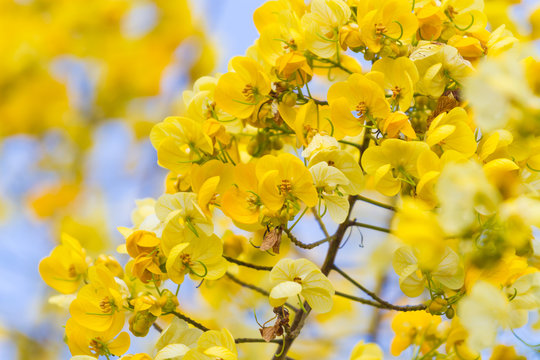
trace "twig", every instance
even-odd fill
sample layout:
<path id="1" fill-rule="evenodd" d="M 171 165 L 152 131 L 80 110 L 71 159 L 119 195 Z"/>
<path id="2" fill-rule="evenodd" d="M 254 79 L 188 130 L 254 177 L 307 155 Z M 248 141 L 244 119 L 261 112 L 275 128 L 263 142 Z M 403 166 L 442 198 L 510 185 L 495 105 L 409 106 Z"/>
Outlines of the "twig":
<path id="1" fill-rule="evenodd" d="M 305 311 L 301 310 L 296 311 L 293 322 L 289 331 L 284 338 L 283 344 L 279 346 L 274 355 L 272 360 L 282 360 L 286 358 L 287 354 L 295 340 L 299 335 L 304 325 L 307 318 L 311 312 L 311 308 L 306 301 L 304 304 Z M 334 235 L 330 239 L 330 244 L 323 264 L 320 271 L 326 276 L 328 275 L 331 270 L 338 252 L 340 245 L 349 225 L 348 220 L 353 209 L 356 198 L 353 196 L 349 196 L 349 210 L 346 221 L 339 225 Z"/>
<path id="2" fill-rule="evenodd" d="M 236 338 L 235 341 L 236 344 L 243 343 L 267 343 L 267 342 L 267 341 L 262 338 Z M 284 341 L 281 339 L 274 339 L 269 341 L 268 342 L 268 343 L 275 343 L 280 344 Z"/>
<path id="3" fill-rule="evenodd" d="M 157 331 L 161 333 L 163 331 L 162 327 L 155 322 L 154 321 L 153 326 Z"/>
<path id="4" fill-rule="evenodd" d="M 369 290 L 359 283 L 353 279 L 346 273 L 335 265 L 333 265 L 333 269 L 343 276 L 346 279 L 377 302 L 383 306 L 382 308 L 404 311 L 424 310 L 426 307 L 425 305 L 405 306 L 400 306 L 394 305 L 382 299 L 376 294 Z M 412 310 L 399 310 L 401 309 L 414 309 Z"/>
<path id="5" fill-rule="evenodd" d="M 315 208 L 311 208 L 311 211 L 321 230 L 326 237 L 326 238 L 330 238 L 330 234 L 328 232 L 324 223 L 321 218 L 318 214 Z"/>
<path id="6" fill-rule="evenodd" d="M 235 276 L 229 272 L 227 272 L 226 275 L 228 277 L 234 282 L 241 286 L 245 287 L 261 294 L 265 296 L 269 296 L 269 292 L 263 289 L 252 284 L 247 283 L 239 279 Z M 285 303 L 286 307 L 287 306 L 294 311 L 300 310 L 296 307 L 288 303 Z"/>
<path id="7" fill-rule="evenodd" d="M 390 230 L 388 229 L 377 226 L 359 222 L 354 221 L 350 223 L 350 226 L 356 226 L 374 230 L 387 233 L 390 233 Z"/>
<path id="8" fill-rule="evenodd" d="M 265 266 L 253 264 L 236 259 L 230 257 L 225 255 L 222 256 L 229 262 L 234 263 L 238 265 L 250 268 L 257 270 L 266 271 L 271 271 L 273 267 L 271 266 Z"/>
<path id="9" fill-rule="evenodd" d="M 196 321 L 176 311 L 173 311 L 169 313 L 171 313 L 175 315 L 177 317 L 185 321 L 199 329 L 205 332 L 210 330 L 210 329 Z"/>
<path id="10" fill-rule="evenodd" d="M 290 230 L 286 229 L 282 229 L 287 235 L 291 241 L 292 242 L 297 246 L 304 249 L 312 249 L 327 242 L 331 241 L 334 237 L 335 236 L 331 236 L 313 243 L 308 244 L 304 243 L 299 240 L 292 234 Z"/>
<path id="11" fill-rule="evenodd" d="M 335 295 L 343 297 L 360 303 L 372 306 L 377 308 L 384 309 L 400 311 L 406 312 L 411 311 L 418 311 L 425 310 L 426 306 L 422 304 L 418 305 L 407 305 L 403 306 L 395 305 L 387 303 L 383 304 L 378 302 L 367 299 L 362 298 L 351 295 L 337 291 L 336 290 Z"/>
<path id="12" fill-rule="evenodd" d="M 382 203 L 375 200 L 370 199 L 366 197 L 359 195 L 355 196 L 360 200 L 371 204 L 379 207 L 387 209 L 392 211 L 396 211 L 396 208 L 393 206 Z"/>

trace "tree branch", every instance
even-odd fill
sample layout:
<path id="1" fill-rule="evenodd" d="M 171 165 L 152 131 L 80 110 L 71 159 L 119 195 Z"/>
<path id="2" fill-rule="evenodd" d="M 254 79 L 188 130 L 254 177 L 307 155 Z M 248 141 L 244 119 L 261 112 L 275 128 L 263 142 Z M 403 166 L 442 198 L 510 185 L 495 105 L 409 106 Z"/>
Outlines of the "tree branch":
<path id="1" fill-rule="evenodd" d="M 210 330 L 210 329 L 196 321 L 176 311 L 173 311 L 169 313 L 171 313 L 175 315 L 177 317 L 185 321 L 199 329 L 205 332 Z"/>
<path id="2" fill-rule="evenodd" d="M 361 227 L 378 231 L 388 233 L 390 233 L 390 230 L 385 228 L 369 224 L 354 221 L 350 223 L 349 226 L 354 226 Z"/>
<path id="3" fill-rule="evenodd" d="M 243 343 L 273 343 L 280 344 L 284 341 L 281 339 L 274 339 L 267 342 L 267 341 L 262 338 L 236 338 L 235 341 L 236 344 Z"/>
<path id="4" fill-rule="evenodd" d="M 266 266 L 258 265 L 242 261 L 225 255 L 223 255 L 223 259 L 224 258 L 229 262 L 234 263 L 238 265 L 250 268 L 257 270 L 266 271 L 271 271 L 273 267 L 271 266 Z"/>
<path id="5" fill-rule="evenodd" d="M 351 295 L 337 291 L 336 290 L 335 295 L 343 297 L 360 303 L 372 306 L 377 308 L 391 310 L 401 311 L 405 312 L 412 311 L 418 311 L 425 310 L 426 306 L 422 304 L 418 305 L 407 305 L 403 306 L 395 305 L 385 302 L 385 304 L 374 301 L 367 299 L 362 298 Z"/>
<path id="6" fill-rule="evenodd" d="M 290 230 L 286 229 L 282 229 L 287 235 L 291 241 L 293 243 L 297 246 L 304 249 L 312 249 L 327 242 L 331 241 L 334 237 L 335 236 L 331 236 L 313 243 L 307 244 L 302 242 L 295 237 Z"/>
<path id="7" fill-rule="evenodd" d="M 265 296 L 269 296 L 269 292 L 263 289 L 252 284 L 247 283 L 239 279 L 235 276 L 229 272 L 225 274 L 234 282 L 241 286 L 245 287 L 261 294 Z M 300 309 L 288 303 L 284 304 L 292 310 L 296 312 Z"/>
<path id="8" fill-rule="evenodd" d="M 301 310 L 296 311 L 294 318 L 294 320 L 289 332 L 285 335 L 283 344 L 279 346 L 274 355 L 273 360 L 281 360 L 285 359 L 287 354 L 295 340 L 299 335 L 304 325 L 307 318 L 311 312 L 311 308 L 307 302 L 304 302 L 305 311 Z M 346 221 L 339 225 L 334 235 L 330 239 L 330 244 L 323 264 L 321 268 L 321 271 L 326 277 L 332 269 L 332 268 L 342 240 L 349 225 L 349 218 L 354 206 L 356 199 L 354 196 L 349 196 L 349 212 Z"/>
<path id="9" fill-rule="evenodd" d="M 328 232 L 324 223 L 321 218 L 318 214 L 315 208 L 311 208 L 311 211 L 321 230 L 325 236 L 326 238 L 330 238 L 330 234 Z"/>
<path id="10" fill-rule="evenodd" d="M 358 200 L 360 200 L 371 204 L 379 207 L 387 209 L 392 211 L 396 211 L 396 209 L 394 206 L 385 204 L 369 198 L 359 195 L 357 195 Z"/>
<path id="11" fill-rule="evenodd" d="M 394 305 L 382 299 L 376 294 L 366 288 L 355 280 L 342 270 L 335 265 L 333 265 L 333 269 L 343 276 L 346 279 L 377 302 L 382 305 L 382 308 L 397 310 L 404 311 L 408 311 L 423 310 L 427 307 L 425 305 L 405 306 L 400 306 Z M 409 310 L 399 310 L 401 309 L 411 309 Z"/>

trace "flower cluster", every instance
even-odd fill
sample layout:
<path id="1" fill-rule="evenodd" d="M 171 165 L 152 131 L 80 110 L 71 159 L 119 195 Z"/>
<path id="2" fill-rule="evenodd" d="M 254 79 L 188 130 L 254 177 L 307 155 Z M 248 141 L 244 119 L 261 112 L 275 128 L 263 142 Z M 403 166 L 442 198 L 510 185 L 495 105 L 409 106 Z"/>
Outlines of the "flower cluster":
<path id="1" fill-rule="evenodd" d="M 312 310 L 321 322 L 342 313 L 354 326 L 342 298 L 397 312 L 391 323 L 395 336 L 389 349 L 395 357 L 411 346 L 422 359 L 478 359 L 482 350 L 496 346 L 498 329 L 516 329 L 528 324 L 528 312 L 540 310 L 539 244 L 532 230 L 540 225 L 540 62 L 524 41 L 520 43 L 504 25 L 490 31 L 482 1 L 336 0 L 279 0 L 267 2 L 255 11 L 254 22 L 260 36 L 244 55 L 232 58 L 227 73 L 202 77 L 183 95 L 185 110 L 181 116 L 171 116 L 154 126 L 149 137 L 157 152 L 158 164 L 169 171 L 162 196 L 140 202 L 133 216 L 133 227 L 120 229 L 127 243 L 118 250 L 130 256 L 123 270 L 114 259 L 100 258 L 90 262 L 76 240 L 68 237 L 39 266 L 45 282 L 62 293 L 77 293 L 69 308 L 72 316 L 66 326 L 67 343 L 73 355 L 101 356 L 122 355 L 127 351 L 128 334 L 120 333 L 127 313 L 131 334 L 144 337 L 159 318 L 176 317 L 157 343 L 153 359 L 238 359 L 236 344 L 255 342 L 277 342 L 274 359 L 284 359 L 295 351 L 293 346 Z M 394 252 L 384 254 L 399 278 L 396 283 L 407 297 L 423 297 L 419 305 L 393 305 L 365 287 L 337 265 L 337 255 L 353 226 L 389 233 Z M 180 287 L 188 275 L 211 306 L 228 312 L 225 302 L 238 302 L 242 308 L 256 309 L 256 300 L 242 292 L 244 287 L 267 297 L 266 307 L 276 316 L 259 327 L 262 338 L 233 337 L 227 329 L 213 330 L 183 314 Z M 357 222 L 353 213 L 354 207 L 377 205 L 393 215 L 389 229 Z M 291 231 L 312 219 L 326 236 L 320 241 L 302 241 Z M 377 345 L 361 343 L 354 348 L 351 359 L 383 359 L 383 352 Z M 343 283 L 327 278 L 333 270 L 372 299 L 366 299 L 334 290 Z M 320 261 L 303 251 L 327 244 L 324 260 Z M 514 349 L 496 347 L 492 357 L 499 358 Z M 152 359 L 148 354 L 126 355 L 122 359 Z M 377 194 L 381 201 L 364 196 L 367 190 Z M 222 328 L 223 319 L 213 319 L 212 327 Z M 239 351 L 243 357 L 254 358 L 247 349 Z M 176 295 L 166 287 L 176 283 Z"/>

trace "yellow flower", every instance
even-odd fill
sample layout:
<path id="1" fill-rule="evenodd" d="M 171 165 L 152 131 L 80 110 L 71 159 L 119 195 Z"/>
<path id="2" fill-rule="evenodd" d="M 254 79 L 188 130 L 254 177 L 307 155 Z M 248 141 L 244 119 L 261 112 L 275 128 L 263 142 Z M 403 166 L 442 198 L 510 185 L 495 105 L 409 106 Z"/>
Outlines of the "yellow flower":
<path id="1" fill-rule="evenodd" d="M 189 274 L 193 280 L 198 281 L 204 279 L 215 280 L 223 276 L 227 269 L 227 261 L 222 257 L 223 249 L 223 245 L 220 239 L 215 235 L 206 236 L 203 232 L 200 237 L 187 242 L 183 242 L 173 247 L 168 255 L 166 265 L 167 273 L 171 280 L 178 284 L 182 283 L 186 274 Z"/>
<path id="2" fill-rule="evenodd" d="M 431 207 L 427 205 L 422 201 L 417 199 L 406 197 L 403 202 L 392 222 L 391 228 L 393 234 L 406 244 L 411 246 L 417 250 L 416 256 L 424 269 L 434 269 L 438 264 L 437 260 L 441 259 L 447 245 L 445 240 L 446 234 L 442 228 L 436 213 L 431 211 Z"/>
<path id="3" fill-rule="evenodd" d="M 231 334 L 227 329 L 222 329 L 221 331 L 211 330 L 204 332 L 197 341 L 197 348 L 190 350 L 184 355 L 183 360 L 237 360 L 238 356 L 236 348 L 235 340 Z"/>
<path id="4" fill-rule="evenodd" d="M 123 322 L 125 318 L 123 306 L 125 302 L 123 297 L 121 288 L 110 271 L 104 265 L 97 265 L 90 268 L 88 272 L 89 283 L 79 290 L 77 297 L 71 304 L 70 309 L 70 313 L 74 320 L 81 325 L 91 330 L 98 332 L 104 332 L 108 331 L 118 322 Z"/>
<path id="5" fill-rule="evenodd" d="M 210 160 L 201 166 L 194 164 L 191 171 L 191 187 L 193 192 L 197 193 L 198 205 L 209 220 L 212 216 L 211 209 L 215 206 L 219 206 L 220 202 L 220 195 L 232 185 L 234 167 L 231 163 L 226 163 L 216 160 Z"/>
<path id="6" fill-rule="evenodd" d="M 99 332 L 84 327 L 77 322 L 72 317 L 67 321 L 65 329 L 68 346 L 72 355 L 84 355 L 96 357 L 101 355 L 108 356 L 114 355 L 119 356 L 125 353 L 128 349 L 130 345 L 130 339 L 128 333 L 122 332 L 115 338 L 116 335 L 120 332 L 124 325 L 124 319 L 116 319 L 114 324 L 107 331 Z"/>
<path id="7" fill-rule="evenodd" d="M 310 5 L 310 11 L 302 17 L 302 24 L 306 30 L 306 48 L 321 58 L 329 58 L 333 57 L 338 49 L 337 45 L 339 30 L 349 19 L 351 15 L 351 10 L 348 4 L 342 0 L 313 0 Z"/>
<path id="8" fill-rule="evenodd" d="M 527 360 L 526 356 L 521 356 L 517 354 L 515 349 L 513 346 L 509 346 L 500 344 L 494 347 L 491 355 L 489 359 L 490 360 Z"/>
<path id="9" fill-rule="evenodd" d="M 431 123 L 426 133 L 426 143 L 432 148 L 438 144 L 443 151 L 452 150 L 458 151 L 468 157 L 475 153 L 477 146 L 475 138 L 471 129 L 468 125 L 468 116 L 464 108 L 456 107 L 448 113 L 443 113 L 437 116 Z"/>
<path id="10" fill-rule="evenodd" d="M 163 250 L 167 255 L 170 248 L 169 242 L 165 240 L 166 234 L 170 232 L 175 233 L 183 233 L 190 232 L 198 238 L 202 233 L 209 235 L 213 233 L 213 225 L 211 221 L 198 206 L 197 194 L 190 192 L 180 192 L 173 194 L 164 194 L 156 201 L 156 214 L 159 219 L 166 224 L 164 229 L 163 238 Z"/>
<path id="11" fill-rule="evenodd" d="M 281 1 L 268 1 L 254 11 L 253 18 L 254 22 L 257 29 L 261 36 L 256 42 L 255 48 L 260 57 L 271 67 L 276 65 L 276 62 L 279 57 L 291 51 L 305 51 L 304 28 L 300 22 L 300 18 L 305 11 L 305 7 L 304 3 L 280 0 Z"/>
<path id="12" fill-rule="evenodd" d="M 335 291 L 331 283 L 315 264 L 305 259 L 281 259 L 273 268 L 270 274 L 270 281 L 274 284 L 269 297 L 271 305 L 275 307 L 283 305 L 290 297 L 296 298 L 300 301 L 299 295 L 303 297 L 314 311 L 321 313 L 325 313 L 331 310 L 333 302 L 332 297 Z"/>
<path id="13" fill-rule="evenodd" d="M 341 171 L 325 162 L 319 162 L 309 168 L 314 180 L 314 184 L 319 193 L 326 209 L 327 209 L 330 216 L 335 222 L 339 224 L 345 221 L 349 212 L 349 205 L 348 198 L 340 190 L 343 185 L 347 185 L 349 181 L 345 175 Z"/>
<path id="14" fill-rule="evenodd" d="M 188 118 L 182 117 L 168 117 L 162 122 L 153 127 L 150 136 L 151 143 L 157 151 L 158 159 L 158 164 L 179 174 L 183 174 L 190 168 L 192 163 L 200 161 L 207 155 L 213 153 L 214 148 L 210 137 L 204 133 L 200 124 Z"/>
<path id="15" fill-rule="evenodd" d="M 381 118 L 385 118 L 391 112 L 383 90 L 377 83 L 360 74 L 352 74 L 346 81 L 334 83 L 328 90 L 328 101 L 330 105 L 332 119 L 336 132 L 335 136 L 339 139 L 346 135 L 353 136 L 360 134 L 367 123 L 374 119 Z"/>
<path id="16" fill-rule="evenodd" d="M 392 113 L 387 117 L 379 122 L 378 126 L 381 131 L 391 138 L 395 138 L 399 137 L 400 132 L 409 139 L 416 139 L 416 134 L 406 114 L 399 111 L 397 111 Z"/>
<path id="17" fill-rule="evenodd" d="M 256 175 L 255 164 L 253 163 L 243 164 L 241 163 L 234 167 L 234 184 L 224 193 L 222 198 L 221 209 L 228 217 L 241 224 L 256 224 L 259 220 L 260 211 L 262 204 L 257 194 L 258 188 L 258 183 Z"/>
<path id="18" fill-rule="evenodd" d="M 511 323 L 510 305 L 506 296 L 496 287 L 486 282 L 480 281 L 473 286 L 471 291 L 468 295 L 461 299 L 458 305 L 457 313 L 469 335 L 467 342 L 467 346 L 473 350 L 478 352 L 495 344 L 498 328 Z M 518 327 L 524 325 L 520 323 Z"/>
<path id="19" fill-rule="evenodd" d="M 482 45 L 479 39 L 471 36 L 453 35 L 448 41 L 448 45 L 455 47 L 464 58 L 468 59 L 472 59 L 480 57 L 485 54 L 485 50 Z"/>
<path id="20" fill-rule="evenodd" d="M 278 77 L 283 80 L 291 82 L 292 85 L 298 86 L 302 86 L 311 80 L 313 72 L 306 59 L 301 53 L 295 52 L 289 52 L 279 57 L 276 62 L 276 69 Z"/>
<path id="21" fill-rule="evenodd" d="M 313 137 L 309 144 L 302 152 L 302 156 L 308 160 L 313 157 L 317 155 L 320 151 L 329 151 L 341 149 L 340 148 L 339 142 L 334 138 L 330 136 L 326 135 L 322 135 L 317 133 Z"/>
<path id="22" fill-rule="evenodd" d="M 169 326 L 161 332 L 160 336 L 156 343 L 155 347 L 158 352 L 158 354 L 155 360 L 161 359 L 164 360 L 173 356 L 166 357 L 164 353 L 169 353 L 175 350 L 182 350 L 185 352 L 174 356 L 179 356 L 184 354 L 191 348 L 195 347 L 198 339 L 202 333 L 201 329 L 190 327 L 184 320 L 174 317 Z"/>
<path id="23" fill-rule="evenodd" d="M 318 198 L 310 172 L 304 165 L 301 160 L 292 154 L 283 153 L 277 156 L 269 155 L 264 156 L 257 162 L 256 169 L 256 175 L 259 182 L 259 186 L 258 194 L 264 206 L 272 212 L 278 212 L 285 204 L 288 209 L 290 204 L 298 210 L 300 207 L 296 200 L 301 200 L 308 207 L 316 206 Z"/>
<path id="24" fill-rule="evenodd" d="M 442 319 L 438 316 L 434 316 L 424 311 L 416 311 L 412 312 L 402 312 L 397 314 L 393 319 L 391 325 L 395 335 L 392 341 L 390 351 L 393 356 L 398 356 L 407 348 L 412 344 L 420 344 L 421 351 L 425 353 L 433 348 L 434 342 L 438 341 L 435 335 L 439 324 Z"/>
<path id="25" fill-rule="evenodd" d="M 193 86 L 193 90 L 186 90 L 181 94 L 185 105 L 187 117 L 192 119 L 198 123 L 203 123 L 208 120 L 220 121 L 219 124 L 224 125 L 228 128 L 232 125 L 237 126 L 238 122 L 233 121 L 235 118 L 228 114 L 218 107 L 214 99 L 214 93 L 220 75 L 213 76 L 204 76 L 196 80 Z M 210 135 L 206 130 L 206 134 Z"/>
<path id="26" fill-rule="evenodd" d="M 86 253 L 77 240 L 65 233 L 61 234 L 61 244 L 54 248 L 49 256 L 41 260 L 39 267 L 40 274 L 45 283 L 61 293 L 66 294 L 74 293 L 79 287 L 86 274 L 87 268 Z"/>
<path id="27" fill-rule="evenodd" d="M 259 64 L 254 60 L 250 58 L 242 56 L 237 56 L 231 60 L 229 66 L 235 72 L 229 72 L 221 76 L 216 87 L 214 95 L 217 105 L 235 117 L 242 119 L 248 118 L 265 98 L 270 91 L 270 81 Z"/>
<path id="28" fill-rule="evenodd" d="M 118 360 L 152 360 L 152 356 L 151 358 L 148 354 L 142 353 L 137 353 L 139 354 L 131 355 L 125 355 Z"/>
<path id="29" fill-rule="evenodd" d="M 363 17 L 358 16 L 358 23 L 360 27 L 362 40 L 369 50 L 375 53 L 380 51 L 386 39 L 409 43 L 418 27 L 418 20 L 411 11 L 411 4 L 405 0 L 385 0 L 375 9 L 370 11 Z"/>
<path id="30" fill-rule="evenodd" d="M 366 173 L 373 176 L 375 189 L 387 196 L 395 196 L 401 189 L 403 181 L 412 186 L 416 185 L 415 180 L 418 176 L 417 165 L 417 160 L 422 152 L 429 151 L 429 147 L 426 143 L 418 141 L 407 142 L 399 139 L 389 139 L 382 142 L 381 146 L 370 146 L 364 153 L 361 160 L 362 166 Z"/>
<path id="31" fill-rule="evenodd" d="M 443 21 L 445 20 L 445 16 L 440 6 L 436 5 L 433 1 L 425 5 L 421 8 L 416 11 L 416 15 L 419 22 L 419 27 L 418 32 L 420 39 L 433 41 L 439 38 L 443 29 Z"/>
<path id="32" fill-rule="evenodd" d="M 438 210 L 441 225 L 448 234 L 458 234 L 472 226 L 476 223 L 478 214 L 487 215 L 493 214 L 500 200 L 500 195 L 495 187 L 490 184 L 479 164 L 475 162 L 469 162 L 458 164 L 448 164 L 442 171 L 436 187 L 436 193 L 440 203 L 440 207 Z M 460 193 L 459 197 L 454 195 Z"/>
<path id="33" fill-rule="evenodd" d="M 326 135 L 330 135 L 333 130 L 330 113 L 330 107 L 327 105 L 317 105 L 314 101 L 310 100 L 305 104 L 300 106 L 297 112 L 293 127 L 299 141 L 304 146 L 308 145 L 316 134 Z"/>
<path id="34" fill-rule="evenodd" d="M 458 30 L 465 29 L 462 31 L 475 32 L 484 29 L 487 24 L 487 18 L 483 11 L 484 5 L 484 1 L 480 0 L 443 0 L 441 6 L 449 20 L 453 23 Z"/>
<path id="35" fill-rule="evenodd" d="M 396 59 L 392 59 L 387 57 L 376 61 L 372 67 L 372 71 L 377 71 L 384 74 L 384 88 L 392 93 L 392 103 L 399 104 L 399 108 L 403 113 L 411 106 L 413 98 L 416 83 L 419 79 L 418 71 L 414 63 L 408 57 L 400 57 Z"/>
<path id="36" fill-rule="evenodd" d="M 430 258 L 428 263 L 422 262 L 423 259 L 418 257 L 418 252 L 412 247 L 400 247 L 394 254 L 392 263 L 395 271 L 400 276 L 399 283 L 401 289 L 408 297 L 416 297 L 422 294 L 427 283 L 426 274 L 430 276 L 433 288 L 438 288 L 440 283 L 443 288 L 457 290 L 463 286 L 464 282 L 464 270 L 458 255 L 449 247 L 446 247 L 443 253 L 435 259 Z"/>
<path id="37" fill-rule="evenodd" d="M 426 41 L 421 41 L 409 57 L 416 64 L 420 78 L 416 85 L 418 92 L 422 94 L 437 97 L 441 96 L 449 83 L 454 82 L 458 84 L 462 84 L 466 77 L 472 73 L 473 69 L 471 64 L 461 56 L 456 48 L 446 44 L 430 43 Z"/>
<path id="38" fill-rule="evenodd" d="M 369 343 L 365 344 L 362 340 L 359 343 L 355 345 L 351 354 L 350 360 L 384 360 L 384 355 L 381 349 L 377 344 L 373 343 Z"/>
<path id="39" fill-rule="evenodd" d="M 451 324 L 451 328 L 446 342 L 446 352 L 450 354 L 453 350 L 462 360 L 474 360 L 479 358 L 479 353 L 474 351 L 468 347 L 466 341 L 468 337 L 467 330 L 463 326 L 460 321 L 459 317 L 455 316 L 452 320 Z"/>
<path id="40" fill-rule="evenodd" d="M 354 156 L 345 150 L 335 149 L 328 149 L 324 150 L 318 151 L 309 158 L 308 169 L 319 163 L 323 162 L 339 170 L 348 179 L 348 183 L 344 184 L 341 184 L 340 189 L 343 193 L 350 195 L 357 195 L 363 190 L 365 181 L 363 172 Z"/>

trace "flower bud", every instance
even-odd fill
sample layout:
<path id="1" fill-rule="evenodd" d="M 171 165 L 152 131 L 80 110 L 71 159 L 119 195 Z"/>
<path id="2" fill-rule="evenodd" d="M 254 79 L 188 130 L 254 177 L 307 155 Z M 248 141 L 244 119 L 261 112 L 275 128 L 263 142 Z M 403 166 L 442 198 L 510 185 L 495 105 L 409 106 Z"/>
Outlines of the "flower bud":
<path id="1" fill-rule="evenodd" d="M 141 311 L 139 312 L 135 312 L 129 320 L 129 328 L 133 335 L 140 337 L 143 337 L 147 335 L 149 331 L 149 329 L 153 324 L 157 318 L 157 317 L 153 315 L 148 311 Z"/>

